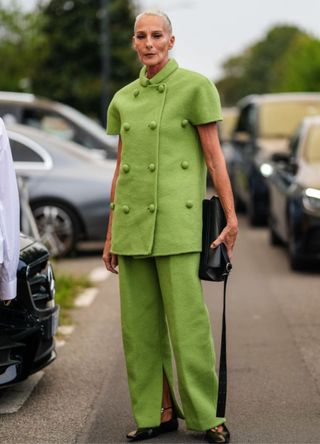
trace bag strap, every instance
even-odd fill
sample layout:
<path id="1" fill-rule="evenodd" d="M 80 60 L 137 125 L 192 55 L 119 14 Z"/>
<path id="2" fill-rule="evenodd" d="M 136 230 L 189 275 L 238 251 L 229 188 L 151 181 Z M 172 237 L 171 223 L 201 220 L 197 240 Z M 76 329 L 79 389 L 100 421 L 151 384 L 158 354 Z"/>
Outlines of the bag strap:
<path id="1" fill-rule="evenodd" d="M 226 294 L 227 282 L 229 274 L 227 273 L 224 278 L 223 301 L 222 329 L 221 338 L 220 356 L 219 371 L 219 386 L 217 406 L 217 417 L 221 418 L 225 418 L 226 401 L 227 391 L 227 367 L 226 344 Z"/>

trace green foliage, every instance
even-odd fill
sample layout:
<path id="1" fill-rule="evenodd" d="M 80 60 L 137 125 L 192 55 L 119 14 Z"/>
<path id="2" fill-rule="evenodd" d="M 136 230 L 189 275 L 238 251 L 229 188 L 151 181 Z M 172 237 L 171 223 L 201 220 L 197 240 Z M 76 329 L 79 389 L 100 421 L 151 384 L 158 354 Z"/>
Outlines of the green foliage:
<path id="1" fill-rule="evenodd" d="M 34 91 L 38 93 L 69 104 L 87 113 L 95 115 L 99 112 L 102 87 L 101 74 L 101 43 L 100 30 L 103 13 L 100 0 L 52 0 L 40 9 L 43 18 L 41 30 L 45 40 L 44 50 L 38 62 L 37 70 L 33 75 L 32 82 Z M 110 95 L 137 76 L 137 64 L 136 57 L 131 48 L 131 38 L 134 15 L 128 0 L 114 0 L 110 2 L 109 12 L 111 57 L 109 66 L 111 77 L 109 88 Z"/>
<path id="2" fill-rule="evenodd" d="M 41 37 L 38 33 L 40 18 L 37 14 L 25 13 L 21 12 L 16 2 L 11 2 L 9 6 L 4 7 L 0 1 L 0 58 L 1 62 L 0 79 L 0 89 L 4 90 L 21 91 L 26 91 L 30 89 L 30 79 L 32 71 L 32 62 L 36 57 L 38 47 L 41 46 Z"/>
<path id="3" fill-rule="evenodd" d="M 320 40 L 314 38 L 306 35 L 298 35 L 292 42 L 282 59 L 280 59 L 275 67 L 275 73 L 279 81 L 274 85 L 274 91 L 320 91 Z"/>
<path id="4" fill-rule="evenodd" d="M 319 91 L 319 73 L 320 65 L 319 46 L 320 42 L 295 26 L 276 26 L 269 31 L 264 39 L 255 43 L 238 56 L 227 59 L 223 65 L 224 75 L 217 83 L 224 105 L 232 105 L 242 97 L 249 94 L 257 94 L 281 91 Z"/>
<path id="5" fill-rule="evenodd" d="M 86 277 L 80 277 L 69 274 L 64 274 L 56 273 L 55 277 L 56 293 L 55 297 L 56 303 L 60 305 L 60 325 L 70 324 L 71 320 L 70 316 L 68 312 L 74 305 L 74 301 L 76 297 L 80 292 L 82 290 L 90 286 L 90 280 Z"/>
<path id="6" fill-rule="evenodd" d="M 39 1 L 38 9 L 30 14 L 21 11 L 15 0 L 8 6 L 4 7 L 0 1 L 0 58 L 1 62 L 0 79 L 0 90 L 27 91 L 67 103 L 95 117 L 99 115 L 102 90 L 102 56 L 100 31 L 103 12 L 100 0 L 63 0 Z M 137 77 L 138 63 L 136 56 L 131 47 L 131 40 L 134 18 L 134 13 L 130 0 L 109 0 L 109 33 L 111 51 L 110 60 L 110 80 L 108 85 L 110 98 L 120 88 Z"/>

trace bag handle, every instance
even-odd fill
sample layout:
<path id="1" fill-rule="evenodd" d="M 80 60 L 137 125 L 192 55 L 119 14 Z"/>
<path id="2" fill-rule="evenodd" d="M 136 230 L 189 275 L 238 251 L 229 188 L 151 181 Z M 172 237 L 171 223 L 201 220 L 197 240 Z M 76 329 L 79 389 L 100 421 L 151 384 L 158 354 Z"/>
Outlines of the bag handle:
<path id="1" fill-rule="evenodd" d="M 224 278 L 223 301 L 222 329 L 221 338 L 220 354 L 219 373 L 219 385 L 217 407 L 217 417 L 221 418 L 225 417 L 226 402 L 227 390 L 227 366 L 226 343 L 226 294 L 227 282 L 229 274 L 227 272 Z"/>

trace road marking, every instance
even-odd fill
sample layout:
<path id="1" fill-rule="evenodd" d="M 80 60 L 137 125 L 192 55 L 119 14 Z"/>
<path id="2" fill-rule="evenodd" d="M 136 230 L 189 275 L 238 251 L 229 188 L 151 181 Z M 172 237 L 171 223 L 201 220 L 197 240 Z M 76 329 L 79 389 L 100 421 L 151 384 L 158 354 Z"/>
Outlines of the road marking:
<path id="1" fill-rule="evenodd" d="M 22 406 L 26 401 L 35 387 L 44 375 L 44 371 L 40 371 L 32 375 L 26 380 L 13 386 L 1 389 L 0 394 L 0 414 L 9 414 L 17 412 Z"/>
<path id="2" fill-rule="evenodd" d="M 75 299 L 75 304 L 73 304 L 77 307 L 86 307 L 90 306 L 97 295 L 98 293 L 98 289 L 96 288 L 89 288 L 85 290 Z"/>
<path id="3" fill-rule="evenodd" d="M 63 325 L 58 327 L 58 333 L 59 333 L 65 336 L 71 335 L 73 333 L 75 326 L 73 325 Z"/>
<path id="4" fill-rule="evenodd" d="M 90 280 L 95 283 L 99 283 L 104 281 L 104 280 L 108 279 L 111 274 L 105 267 L 97 267 L 90 272 L 89 277 Z"/>
<path id="5" fill-rule="evenodd" d="M 56 348 L 60 348 L 64 346 L 66 343 L 66 341 L 62 339 L 55 338 L 55 344 Z"/>

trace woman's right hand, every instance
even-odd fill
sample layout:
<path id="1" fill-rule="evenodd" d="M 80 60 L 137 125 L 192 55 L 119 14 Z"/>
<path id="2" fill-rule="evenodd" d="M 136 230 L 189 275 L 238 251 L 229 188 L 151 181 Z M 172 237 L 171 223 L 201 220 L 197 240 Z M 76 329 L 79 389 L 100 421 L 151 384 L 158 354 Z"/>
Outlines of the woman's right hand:
<path id="1" fill-rule="evenodd" d="M 115 269 L 118 265 L 118 259 L 117 255 L 113 254 L 110 252 L 111 246 L 111 241 L 110 239 L 106 239 L 103 252 L 103 260 L 108 271 L 112 272 L 113 273 L 118 274 L 118 271 Z"/>

